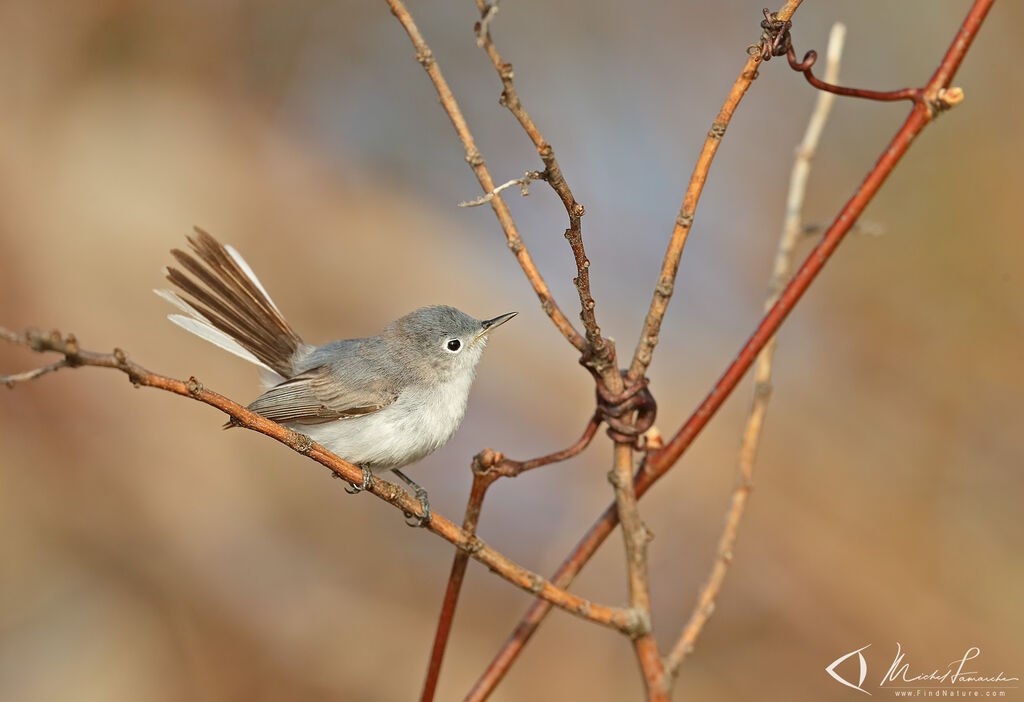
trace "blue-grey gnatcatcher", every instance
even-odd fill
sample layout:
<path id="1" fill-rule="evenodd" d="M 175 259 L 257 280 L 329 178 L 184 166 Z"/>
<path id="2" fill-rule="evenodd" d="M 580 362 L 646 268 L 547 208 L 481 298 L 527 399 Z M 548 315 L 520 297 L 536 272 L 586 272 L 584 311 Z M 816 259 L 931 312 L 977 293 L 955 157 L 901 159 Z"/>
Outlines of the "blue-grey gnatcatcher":
<path id="1" fill-rule="evenodd" d="M 415 489 L 426 513 L 419 523 L 430 519 L 425 491 L 397 470 L 430 454 L 448 441 L 462 421 L 475 371 L 490 332 L 516 315 L 515 311 L 482 322 L 450 306 L 423 307 L 389 324 L 379 336 L 335 341 L 319 346 L 308 345 L 295 333 L 240 254 L 197 227 L 197 236 L 187 238 L 195 255 L 173 249 L 172 256 L 192 277 L 174 267 L 166 270 L 167 279 L 188 296 L 187 300 L 170 290 L 154 291 L 185 313 L 169 315 L 170 320 L 190 332 L 258 366 L 266 391 L 247 408 L 309 437 L 348 462 L 363 468 L 362 490 L 372 482 L 372 473 L 393 470 Z"/>

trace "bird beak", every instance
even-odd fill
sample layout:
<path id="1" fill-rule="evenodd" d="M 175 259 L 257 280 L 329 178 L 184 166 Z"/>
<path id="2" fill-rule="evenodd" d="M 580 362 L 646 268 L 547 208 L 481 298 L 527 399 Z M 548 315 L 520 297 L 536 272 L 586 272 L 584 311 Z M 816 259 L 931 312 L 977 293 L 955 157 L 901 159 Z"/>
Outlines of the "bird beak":
<path id="1" fill-rule="evenodd" d="M 510 312 L 491 319 L 487 320 L 481 322 L 482 330 L 474 340 L 474 342 L 488 334 L 499 326 L 510 320 L 518 314 L 517 312 Z"/>

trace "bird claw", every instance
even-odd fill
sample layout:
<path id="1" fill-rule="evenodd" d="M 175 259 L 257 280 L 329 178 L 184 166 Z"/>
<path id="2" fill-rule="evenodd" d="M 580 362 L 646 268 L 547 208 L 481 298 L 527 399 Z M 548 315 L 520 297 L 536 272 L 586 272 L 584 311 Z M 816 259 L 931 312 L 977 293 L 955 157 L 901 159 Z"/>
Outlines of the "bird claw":
<path id="1" fill-rule="evenodd" d="M 414 491 L 416 499 L 420 502 L 423 513 L 420 515 L 415 515 L 410 512 L 403 512 L 407 519 L 406 524 L 411 527 L 424 527 L 432 521 L 432 513 L 429 505 L 429 501 L 427 491 L 421 487 L 417 486 Z"/>
<path id="2" fill-rule="evenodd" d="M 416 515 L 408 511 L 402 511 L 407 520 L 406 524 L 411 527 L 424 527 L 430 523 L 432 519 L 432 513 L 429 504 L 429 500 L 427 491 L 409 478 L 399 470 L 395 469 L 392 471 L 412 489 L 416 498 L 421 504 L 422 514 Z"/>
<path id="3" fill-rule="evenodd" d="M 359 486 L 354 483 L 350 484 L 350 487 L 346 487 L 345 491 L 350 494 L 357 494 L 372 487 L 374 483 L 374 479 L 371 471 L 368 468 L 362 467 L 362 482 Z"/>

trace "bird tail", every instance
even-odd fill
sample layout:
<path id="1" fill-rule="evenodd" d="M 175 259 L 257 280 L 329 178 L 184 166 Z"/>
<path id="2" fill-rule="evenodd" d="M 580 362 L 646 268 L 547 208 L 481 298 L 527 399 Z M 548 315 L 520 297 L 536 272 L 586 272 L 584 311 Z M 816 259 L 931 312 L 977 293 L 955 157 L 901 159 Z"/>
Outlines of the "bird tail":
<path id="1" fill-rule="evenodd" d="M 170 253 L 187 273 L 172 267 L 165 269 L 167 279 L 188 297 L 183 297 L 173 290 L 154 290 L 185 314 L 169 314 L 171 322 L 223 349 L 270 371 L 275 376 L 263 376 L 266 382 L 280 381 L 292 375 L 295 357 L 307 347 L 284 318 L 250 267 L 234 248 L 223 245 L 208 233 L 197 227 L 195 238 L 187 237 L 192 253 L 174 249 Z"/>

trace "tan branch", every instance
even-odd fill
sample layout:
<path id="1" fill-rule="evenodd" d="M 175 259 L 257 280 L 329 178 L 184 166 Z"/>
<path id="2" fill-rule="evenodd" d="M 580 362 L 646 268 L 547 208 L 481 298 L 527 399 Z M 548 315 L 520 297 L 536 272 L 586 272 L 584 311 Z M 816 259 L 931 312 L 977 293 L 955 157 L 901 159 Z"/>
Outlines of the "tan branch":
<path id="1" fill-rule="evenodd" d="M 339 458 L 306 436 L 278 424 L 205 387 L 194 378 L 184 381 L 156 374 L 129 360 L 123 350 L 117 348 L 109 355 L 79 349 L 74 336 L 62 337 L 57 331 L 46 335 L 38 332 L 16 333 L 0 327 L 0 339 L 41 352 L 56 352 L 64 355 L 65 365 L 69 367 L 91 366 L 115 369 L 126 374 L 134 385 L 155 388 L 193 399 L 216 408 L 234 419 L 235 424 L 268 436 L 328 468 L 338 477 L 352 484 L 362 483 L 362 470 Z M 638 617 L 632 610 L 610 607 L 588 601 L 553 585 L 541 576 L 520 566 L 475 536 L 459 528 L 441 515 L 435 513 L 425 528 L 451 543 L 514 585 L 580 617 L 630 634 L 638 627 Z M 366 490 L 404 512 L 416 516 L 423 516 L 422 505 L 397 485 L 376 478 Z"/>
<path id="2" fill-rule="evenodd" d="M 449 117 L 464 148 L 467 161 L 485 193 L 495 191 L 495 184 L 457 103 L 429 47 L 424 40 L 410 14 L 401 0 L 387 0 L 391 10 L 406 31 L 416 51 L 416 57 L 427 73 L 434 85 L 442 106 Z M 496 195 L 489 201 L 506 236 L 508 246 L 516 258 L 539 298 L 543 309 L 566 339 L 581 352 L 586 348 L 586 340 L 575 329 L 559 308 L 545 282 L 536 267 L 519 233 L 507 205 L 500 195 Z"/>
<path id="3" fill-rule="evenodd" d="M 502 59 L 490 35 L 489 26 L 497 5 L 477 0 L 477 6 L 481 14 L 481 20 L 476 27 L 478 43 L 486 52 L 500 78 L 503 88 L 499 102 L 512 113 L 534 145 L 545 167 L 546 180 L 562 202 L 569 220 L 565 235 L 572 249 L 577 269 L 577 276 L 574 280 L 581 304 L 581 319 L 584 325 L 588 348 L 584 356 L 584 362 L 595 371 L 610 391 L 620 392 L 623 386 L 616 362 L 613 341 L 602 336 L 595 314 L 595 302 L 591 292 L 589 274 L 590 262 L 586 255 L 581 233 L 581 219 L 586 210 L 575 198 L 563 174 L 553 149 L 543 136 L 522 103 L 515 86 L 513 66 Z"/>
<path id="4" fill-rule="evenodd" d="M 633 638 L 634 650 L 643 675 L 649 702 L 668 701 L 668 694 L 662 662 L 652 630 L 648 572 L 647 547 L 652 536 L 640 517 L 632 474 L 632 446 L 624 442 L 616 442 L 613 467 L 609 474 L 609 480 L 614 488 L 616 505 L 622 527 L 626 556 L 630 605 L 634 612 L 642 615 L 642 627 L 637 629 Z"/>
<path id="5" fill-rule="evenodd" d="M 773 360 L 778 337 L 774 335 L 757 357 L 755 372 L 754 397 L 742 438 L 738 461 L 737 480 L 710 575 L 698 595 L 696 606 L 666 661 L 666 670 L 669 680 L 677 676 L 682 663 L 689 654 L 712 613 L 733 556 L 733 549 L 751 490 L 754 464 L 770 399 Z M 795 249 L 803 234 L 802 213 L 811 164 L 835 98 L 833 93 L 821 91 L 818 96 L 802 140 L 796 151 L 796 156 L 791 174 L 784 221 L 775 259 L 765 307 L 766 313 L 775 304 L 791 275 Z M 828 45 L 825 80 L 833 84 L 838 80 L 839 66 L 846 30 L 844 24 L 836 23 L 832 28 Z"/>
<path id="6" fill-rule="evenodd" d="M 676 220 L 651 302 L 629 370 L 629 378 L 636 379 L 642 377 L 651 363 L 654 348 L 658 341 L 661 325 L 673 292 L 682 253 L 693 223 L 696 210 L 712 163 L 725 132 L 739 103 L 756 77 L 762 54 L 758 52 L 749 57 L 731 89 L 727 98 L 708 133 L 684 196 L 683 202 Z M 779 20 L 788 21 L 803 0 L 788 0 L 775 16 Z"/>

